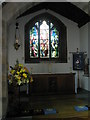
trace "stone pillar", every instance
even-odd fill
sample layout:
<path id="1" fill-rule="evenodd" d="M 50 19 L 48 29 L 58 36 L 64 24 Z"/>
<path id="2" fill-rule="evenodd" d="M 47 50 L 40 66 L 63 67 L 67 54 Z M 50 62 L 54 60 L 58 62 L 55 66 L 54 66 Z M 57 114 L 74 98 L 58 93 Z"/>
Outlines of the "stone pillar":
<path id="1" fill-rule="evenodd" d="M 90 23 L 89 21 L 88 28 L 88 51 L 89 63 L 89 74 L 88 85 L 88 89 L 90 92 Z M 88 104 L 90 108 L 90 93 L 89 91 L 88 98 Z M 88 12 L 90 16 L 90 3 L 89 1 L 88 8 Z M 90 111 L 89 113 L 89 119 L 90 117 Z"/>
<path id="2" fill-rule="evenodd" d="M 0 119 L 2 116 L 2 5 L 0 5 Z"/>
<path id="3" fill-rule="evenodd" d="M 7 31 L 7 24 L 3 19 L 2 24 L 2 117 L 6 117 L 5 116 L 7 112 L 8 100 L 8 94 L 7 83 L 7 79 L 8 77 L 7 78 L 8 72 L 8 65 L 7 60 L 8 54 L 7 50 L 8 52 L 8 44 L 7 40 L 8 42 Z"/>

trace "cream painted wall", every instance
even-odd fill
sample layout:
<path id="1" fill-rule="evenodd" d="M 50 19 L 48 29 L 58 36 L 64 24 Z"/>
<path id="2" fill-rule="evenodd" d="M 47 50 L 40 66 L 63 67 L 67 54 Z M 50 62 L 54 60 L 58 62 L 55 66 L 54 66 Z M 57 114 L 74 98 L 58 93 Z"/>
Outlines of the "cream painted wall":
<path id="1" fill-rule="evenodd" d="M 13 22 L 9 24 L 8 29 L 8 61 L 9 65 L 14 65 L 14 64 L 16 60 L 17 58 L 21 64 L 22 63 L 30 70 L 31 66 L 33 68 L 32 71 L 32 73 L 49 73 L 47 72 L 56 73 L 65 73 L 65 72 L 67 73 L 72 71 L 72 55 L 68 53 L 71 52 L 75 52 L 78 47 L 80 50 L 80 43 L 79 28 L 78 29 L 77 24 L 62 16 L 55 13 L 55 12 L 48 10 L 49 11 L 43 10 L 42 11 L 36 12 L 33 14 L 31 14 L 25 17 L 21 18 L 18 20 L 16 20 L 19 22 L 20 28 L 20 32 L 21 42 L 22 46 L 20 47 L 18 51 L 15 50 L 13 46 L 15 37 L 15 23 L 16 21 L 11 21 Z M 67 29 L 67 54 L 68 52 L 67 60 L 68 58 L 68 63 L 52 63 L 42 62 L 38 64 L 25 64 L 24 59 L 24 25 L 33 17 L 38 14 L 43 13 L 46 12 L 53 14 L 58 18 L 66 25 Z"/>
<path id="2" fill-rule="evenodd" d="M 88 36 L 88 24 L 85 25 L 80 28 L 80 51 L 88 53 L 87 54 L 87 58 L 89 58 L 88 52 L 89 54 L 88 47 L 88 39 L 89 41 Z M 88 90 L 88 82 L 89 78 L 85 76 L 84 77 L 84 72 L 80 72 L 80 84 L 81 88 Z"/>

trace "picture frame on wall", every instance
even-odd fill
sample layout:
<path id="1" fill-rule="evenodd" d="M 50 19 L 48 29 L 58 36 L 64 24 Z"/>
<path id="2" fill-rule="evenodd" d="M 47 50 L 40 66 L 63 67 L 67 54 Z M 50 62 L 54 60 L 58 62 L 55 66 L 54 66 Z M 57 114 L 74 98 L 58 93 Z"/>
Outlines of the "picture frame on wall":
<path id="1" fill-rule="evenodd" d="M 73 53 L 73 70 L 84 70 L 84 53 L 82 52 L 75 52 L 77 53 Z"/>

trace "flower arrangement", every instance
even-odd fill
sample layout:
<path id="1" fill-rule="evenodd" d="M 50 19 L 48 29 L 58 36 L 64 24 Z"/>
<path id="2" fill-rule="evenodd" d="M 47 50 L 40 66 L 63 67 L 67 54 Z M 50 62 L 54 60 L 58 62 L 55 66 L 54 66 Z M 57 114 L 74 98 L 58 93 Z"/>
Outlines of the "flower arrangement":
<path id="1" fill-rule="evenodd" d="M 8 80 L 9 84 L 16 83 L 16 85 L 21 85 L 27 83 L 31 82 L 29 83 L 33 82 L 32 76 L 30 74 L 27 68 L 25 67 L 21 64 L 20 65 L 18 60 L 17 59 L 15 66 L 14 67 L 10 66 L 10 72 L 8 76 Z"/>

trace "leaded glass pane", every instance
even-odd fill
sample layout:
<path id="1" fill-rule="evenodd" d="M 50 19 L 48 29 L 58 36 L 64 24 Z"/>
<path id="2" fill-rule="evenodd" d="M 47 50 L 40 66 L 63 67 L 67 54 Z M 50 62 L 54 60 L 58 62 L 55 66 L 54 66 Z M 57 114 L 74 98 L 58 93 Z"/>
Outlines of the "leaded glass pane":
<path id="1" fill-rule="evenodd" d="M 50 28 L 54 27 L 53 26 L 53 23 L 50 23 Z"/>
<path id="2" fill-rule="evenodd" d="M 34 27 L 31 28 L 30 33 L 30 57 L 33 58 L 37 58 L 38 56 L 38 33 L 37 24 L 39 23 L 36 23 Z"/>
<path id="3" fill-rule="evenodd" d="M 51 58 L 58 58 L 59 56 L 59 33 L 55 27 L 51 30 Z"/>
<path id="4" fill-rule="evenodd" d="M 47 21 L 43 21 L 41 25 L 40 26 L 40 58 L 49 58 L 49 25 L 45 22 Z"/>

